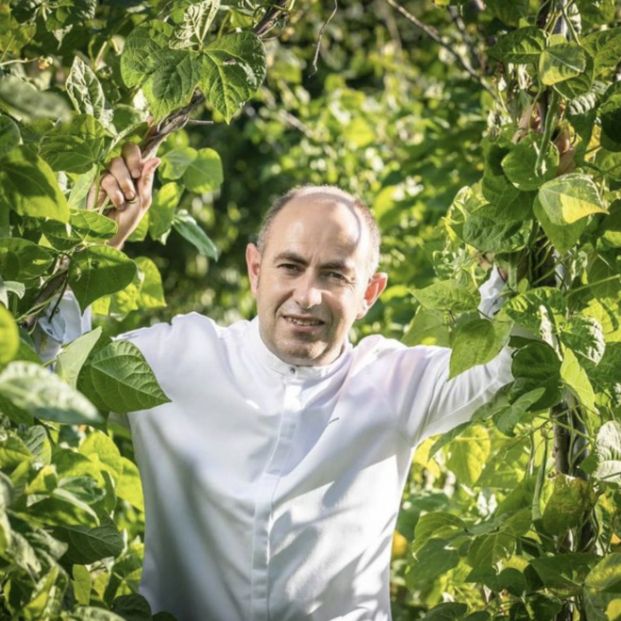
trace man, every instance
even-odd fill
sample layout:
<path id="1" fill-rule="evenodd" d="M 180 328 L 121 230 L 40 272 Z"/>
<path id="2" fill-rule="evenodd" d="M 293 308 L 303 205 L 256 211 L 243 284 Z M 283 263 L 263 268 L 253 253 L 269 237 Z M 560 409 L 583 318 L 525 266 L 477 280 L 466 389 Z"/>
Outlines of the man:
<path id="1" fill-rule="evenodd" d="M 366 337 L 354 348 L 347 339 L 352 324 L 366 314 L 386 286 L 387 275 L 377 271 L 380 233 L 368 209 L 348 193 L 331 187 L 309 187 L 292 191 L 272 207 L 259 234 L 258 245 L 248 244 L 246 258 L 251 287 L 257 302 L 257 318 L 224 328 L 196 313 L 174 317 L 173 321 L 123 335 L 139 346 L 172 402 L 128 416 L 144 488 L 146 512 L 145 559 L 141 591 L 155 610 L 166 609 L 182 620 L 219 621 L 390 620 L 389 567 L 392 535 L 413 449 L 426 436 L 446 430 L 464 421 L 510 377 L 508 352 L 447 382 L 450 349 L 431 347 L 409 348 L 380 336 Z M 143 160 L 136 145 L 128 145 L 102 181 L 102 196 L 109 196 L 120 229 L 111 243 L 120 248 L 150 205 L 152 180 L 158 159 Z"/>

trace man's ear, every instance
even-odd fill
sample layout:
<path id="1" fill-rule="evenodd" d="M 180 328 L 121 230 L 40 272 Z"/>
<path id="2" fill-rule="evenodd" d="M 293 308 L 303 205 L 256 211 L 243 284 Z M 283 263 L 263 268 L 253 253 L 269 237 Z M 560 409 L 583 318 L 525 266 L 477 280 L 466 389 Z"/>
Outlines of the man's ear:
<path id="1" fill-rule="evenodd" d="M 383 272 L 378 272 L 373 275 L 369 281 L 365 290 L 361 308 L 356 318 L 360 319 L 365 316 L 368 311 L 373 305 L 378 298 L 385 289 L 387 285 L 388 275 Z"/>
<path id="2" fill-rule="evenodd" d="M 250 281 L 251 291 L 255 296 L 257 290 L 260 271 L 261 257 L 261 253 L 255 244 L 250 243 L 247 245 L 245 254 L 248 276 Z"/>

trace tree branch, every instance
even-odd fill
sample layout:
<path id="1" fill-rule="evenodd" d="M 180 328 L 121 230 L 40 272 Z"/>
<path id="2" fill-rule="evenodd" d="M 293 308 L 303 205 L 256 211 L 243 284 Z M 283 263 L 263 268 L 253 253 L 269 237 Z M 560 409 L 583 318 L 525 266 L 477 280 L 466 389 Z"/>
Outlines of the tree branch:
<path id="1" fill-rule="evenodd" d="M 386 2 L 405 17 L 409 21 L 431 39 L 447 51 L 470 76 L 480 83 L 482 87 L 491 92 L 490 88 L 485 83 L 482 78 L 472 67 L 468 61 L 459 54 L 445 41 L 437 30 L 433 27 L 424 23 L 402 6 L 394 0 L 386 0 Z"/>

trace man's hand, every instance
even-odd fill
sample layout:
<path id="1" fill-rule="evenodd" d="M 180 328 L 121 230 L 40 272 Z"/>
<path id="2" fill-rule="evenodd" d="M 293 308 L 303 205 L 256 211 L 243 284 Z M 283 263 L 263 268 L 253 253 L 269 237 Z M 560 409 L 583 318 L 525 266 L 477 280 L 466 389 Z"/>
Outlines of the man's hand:
<path id="1" fill-rule="evenodd" d="M 107 172 L 102 176 L 99 194 L 96 201 L 96 206 L 100 206 L 107 198 L 112 202 L 112 208 L 105 214 L 118 223 L 118 230 L 114 237 L 109 240 L 108 244 L 117 249 L 121 249 L 125 241 L 138 226 L 142 218 L 146 213 L 152 202 L 152 189 L 155 170 L 160 163 L 158 158 L 143 159 L 139 147 L 132 143 L 126 143 L 122 150 L 122 156 L 111 160 Z"/>

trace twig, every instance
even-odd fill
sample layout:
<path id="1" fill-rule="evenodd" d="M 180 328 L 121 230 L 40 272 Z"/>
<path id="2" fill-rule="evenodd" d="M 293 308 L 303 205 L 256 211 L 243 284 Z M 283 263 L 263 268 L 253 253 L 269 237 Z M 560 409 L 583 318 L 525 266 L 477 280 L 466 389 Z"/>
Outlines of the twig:
<path id="1" fill-rule="evenodd" d="M 466 26 L 458 8 L 454 6 L 449 6 L 448 8 L 451 18 L 461 35 L 464 43 L 470 52 L 471 66 L 475 63 L 482 69 L 484 69 L 484 64 L 482 56 L 478 52 L 474 43 L 467 31 Z"/>
<path id="2" fill-rule="evenodd" d="M 312 70 L 309 75 L 314 75 L 318 69 L 317 65 L 320 51 L 321 43 L 326 29 L 329 24 L 335 16 L 338 10 L 338 0 L 334 0 L 334 8 L 331 13 L 328 17 L 326 21 L 323 23 L 319 32 L 318 38 L 312 63 L 311 64 Z"/>
<path id="3" fill-rule="evenodd" d="M 386 2 L 405 17 L 409 21 L 425 34 L 448 52 L 469 75 L 480 83 L 488 92 L 493 93 L 487 84 L 483 81 L 482 77 L 474 70 L 467 60 L 459 54 L 447 43 L 443 39 L 438 31 L 434 28 L 424 23 L 402 6 L 394 0 L 386 0 Z"/>

